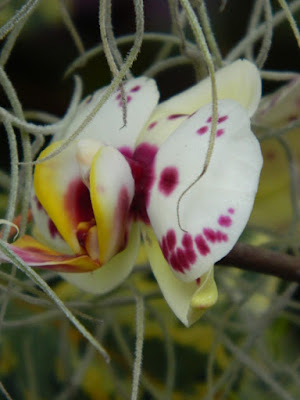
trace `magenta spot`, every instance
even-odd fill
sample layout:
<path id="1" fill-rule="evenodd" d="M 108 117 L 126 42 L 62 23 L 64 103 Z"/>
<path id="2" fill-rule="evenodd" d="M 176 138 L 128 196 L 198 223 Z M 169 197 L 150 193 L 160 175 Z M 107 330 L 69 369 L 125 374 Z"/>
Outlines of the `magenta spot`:
<path id="1" fill-rule="evenodd" d="M 212 119 L 212 116 L 210 116 L 206 121 L 207 123 L 211 123 Z"/>
<path id="2" fill-rule="evenodd" d="M 227 120 L 229 118 L 227 117 L 229 116 L 225 115 L 218 118 L 218 123 L 221 123 Z"/>
<path id="3" fill-rule="evenodd" d="M 205 134 L 208 130 L 208 126 L 203 126 L 197 130 L 197 133 L 201 135 Z"/>
<path id="4" fill-rule="evenodd" d="M 230 217 L 225 215 L 221 215 L 218 220 L 218 222 L 220 226 L 229 227 L 232 225 L 232 221 Z"/>
<path id="5" fill-rule="evenodd" d="M 222 240 L 223 242 L 227 242 L 228 240 L 228 235 L 222 232 Z"/>
<path id="6" fill-rule="evenodd" d="M 129 91 L 132 92 L 138 92 L 141 88 L 141 86 L 139 85 L 135 86 Z"/>
<path id="7" fill-rule="evenodd" d="M 184 247 L 188 249 L 193 248 L 193 240 L 191 235 L 187 233 L 185 233 L 182 239 L 182 243 Z"/>
<path id="8" fill-rule="evenodd" d="M 48 227 L 50 234 L 53 239 L 57 236 L 61 237 L 61 236 L 54 223 L 50 218 L 48 221 Z"/>
<path id="9" fill-rule="evenodd" d="M 205 256 L 210 253 L 210 249 L 202 235 L 197 235 L 195 238 L 195 242 L 199 252 L 200 252 L 201 255 Z"/>
<path id="10" fill-rule="evenodd" d="M 175 248 L 176 242 L 176 235 L 174 230 L 169 230 L 166 235 L 167 245 L 169 250 L 171 251 Z"/>
<path id="11" fill-rule="evenodd" d="M 133 154 L 133 150 L 129 147 L 128 146 L 124 146 L 120 148 L 118 148 L 118 150 L 123 156 L 127 158 L 131 158 Z"/>
<path id="12" fill-rule="evenodd" d="M 138 163 L 142 166 L 146 167 L 152 164 L 156 155 L 158 148 L 154 145 L 147 143 L 141 143 L 141 144 L 137 146 L 132 157 L 134 161 Z"/>
<path id="13" fill-rule="evenodd" d="M 187 258 L 189 262 L 189 263 L 194 264 L 197 258 L 196 252 L 192 249 L 194 248 L 187 248 L 185 252 Z"/>
<path id="14" fill-rule="evenodd" d="M 190 269 L 188 260 L 184 251 L 182 248 L 177 248 L 176 254 L 177 258 L 178 261 L 183 269 Z"/>
<path id="15" fill-rule="evenodd" d="M 168 246 L 167 244 L 167 240 L 165 236 L 162 239 L 162 241 L 161 248 L 164 256 L 166 260 L 168 260 L 169 254 Z"/>
<path id="16" fill-rule="evenodd" d="M 219 137 L 223 135 L 225 131 L 223 130 L 225 129 L 218 129 L 216 132 L 216 137 Z"/>
<path id="17" fill-rule="evenodd" d="M 157 124 L 159 122 L 155 121 L 151 123 L 150 123 L 147 129 L 150 130 L 154 128 Z"/>
<path id="18" fill-rule="evenodd" d="M 196 279 L 196 283 L 199 287 L 201 283 L 201 278 L 200 277 Z"/>
<path id="19" fill-rule="evenodd" d="M 174 270 L 179 272 L 184 273 L 184 270 L 182 266 L 181 266 L 179 261 L 175 253 L 173 253 L 170 258 L 170 264 Z"/>
<path id="20" fill-rule="evenodd" d="M 230 214 L 234 214 L 235 210 L 233 208 L 229 208 L 228 211 Z"/>
<path id="21" fill-rule="evenodd" d="M 119 100 L 118 105 L 120 107 L 122 107 L 123 104 L 122 103 L 121 94 L 117 94 L 119 95 L 115 98 L 118 100 Z M 132 98 L 130 95 L 127 95 L 126 98 L 126 102 L 129 103 L 131 102 Z"/>
<path id="22" fill-rule="evenodd" d="M 146 208 L 149 203 L 151 191 L 154 181 L 154 162 L 157 151 L 158 150 L 156 146 L 146 143 L 141 143 L 135 150 L 132 156 L 126 158 L 131 168 L 132 175 L 135 182 L 135 194 L 131 206 L 131 213 L 135 219 L 140 218 L 144 223 L 149 223 L 149 219 L 147 213 Z"/>
<path id="23" fill-rule="evenodd" d="M 204 228 L 203 231 L 205 237 L 209 242 L 214 243 L 216 242 L 217 238 L 216 234 L 214 230 L 210 228 Z"/>
<path id="24" fill-rule="evenodd" d="M 36 204 L 38 210 L 41 211 L 45 211 L 42 205 L 36 196 L 34 196 L 34 200 Z"/>
<path id="25" fill-rule="evenodd" d="M 177 168 L 173 167 L 167 167 L 161 172 L 158 187 L 161 193 L 162 192 L 165 196 L 169 196 L 174 190 L 178 183 L 178 172 Z"/>
<path id="26" fill-rule="evenodd" d="M 228 237 L 227 234 L 226 234 L 221 231 L 216 231 L 216 240 L 219 242 L 226 242 L 228 241 Z"/>
<path id="27" fill-rule="evenodd" d="M 187 116 L 187 114 L 172 114 L 168 116 L 168 120 L 172 120 L 183 117 Z"/>
<path id="28" fill-rule="evenodd" d="M 119 239 L 119 247 L 117 251 L 118 252 L 122 251 L 125 247 L 127 243 L 128 233 L 127 229 L 128 223 L 128 215 L 130 207 L 130 198 L 127 187 L 123 186 L 120 191 L 118 197 L 118 201 L 114 218 L 114 227 L 118 233 Z"/>
<path id="29" fill-rule="evenodd" d="M 79 178 L 75 178 L 74 180 L 69 183 L 66 193 L 64 197 L 64 208 L 66 213 L 68 213 L 72 222 L 74 227 L 77 227 L 78 222 L 89 221 L 94 218 L 94 215 L 91 202 L 89 190 Z"/>

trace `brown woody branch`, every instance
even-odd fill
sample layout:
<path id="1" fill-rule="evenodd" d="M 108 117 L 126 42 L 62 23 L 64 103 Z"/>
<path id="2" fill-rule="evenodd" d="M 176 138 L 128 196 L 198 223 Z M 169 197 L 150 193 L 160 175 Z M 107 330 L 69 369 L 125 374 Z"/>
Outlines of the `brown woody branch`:
<path id="1" fill-rule="evenodd" d="M 270 275 L 278 277 L 288 281 L 300 282 L 300 257 L 293 256 L 262 248 L 242 243 L 237 243 L 233 249 L 222 259 L 216 264 L 220 266 L 228 266 L 237 267 L 241 269 Z"/>

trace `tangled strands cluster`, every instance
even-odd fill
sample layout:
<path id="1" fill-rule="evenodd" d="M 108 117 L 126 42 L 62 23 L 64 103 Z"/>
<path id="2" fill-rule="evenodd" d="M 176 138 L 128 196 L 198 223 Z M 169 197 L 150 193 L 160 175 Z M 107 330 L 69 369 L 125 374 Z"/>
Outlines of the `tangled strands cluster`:
<path id="1" fill-rule="evenodd" d="M 181 204 L 185 196 L 204 175 L 209 165 L 216 140 L 222 136 L 221 118 L 218 114 L 217 93 L 215 71 L 243 56 L 257 65 L 264 80 L 277 82 L 284 81 L 290 82 L 291 92 L 299 76 L 291 71 L 272 71 L 264 69 L 272 44 L 275 29 L 286 20 L 300 48 L 300 35 L 294 15 L 300 10 L 300 1 L 270 0 L 255 0 L 246 34 L 225 56 L 220 51 L 205 1 L 169 0 L 168 5 L 172 23 L 172 33 L 144 32 L 144 1 L 132 0 L 135 19 L 135 33 L 116 38 L 113 29 L 111 0 L 99 0 L 99 26 L 102 44 L 87 50 L 77 30 L 65 0 L 59 0 L 60 15 L 78 51 L 78 56 L 66 69 L 66 78 L 104 53 L 112 76 L 111 83 L 97 104 L 76 130 L 53 151 L 41 160 L 35 160 L 48 137 L 60 139 L 58 135 L 68 127 L 75 116 L 82 96 L 82 81 L 77 75 L 74 79 L 74 89 L 70 104 L 62 119 L 44 112 L 24 110 L 7 72 L 9 58 L 21 33 L 39 11 L 40 0 L 29 0 L 0 27 L 1 50 L 0 59 L 0 83 L 9 103 L 9 108 L 0 107 L 0 119 L 7 135 L 10 158 L 10 175 L 0 171 L 0 187 L 7 195 L 6 213 L 0 221 L 3 225 L 0 243 L 0 250 L 15 265 L 9 270 L 0 270 L 2 297 L 0 315 L 0 331 L 5 336 L 9 329 L 32 327 L 45 321 L 60 320 L 62 312 L 66 318 L 61 325 L 62 349 L 68 342 L 66 320 L 70 321 L 87 340 L 86 348 L 69 378 L 69 383 L 54 397 L 61 400 L 71 398 L 78 390 L 82 390 L 85 374 L 93 364 L 95 349 L 108 361 L 110 357 L 101 343 L 109 343 L 106 337 L 110 337 L 133 374 L 130 396 L 124 380 L 118 374 L 119 365 L 114 358 L 105 373 L 115 382 L 115 390 L 121 398 L 137 399 L 142 393 L 149 393 L 153 399 L 171 399 L 178 385 L 175 379 L 178 362 L 175 352 L 178 346 L 162 313 L 152 305 L 151 300 L 160 298 L 161 294 L 154 285 L 147 286 L 145 276 L 148 266 L 137 266 L 133 275 L 118 291 L 101 298 L 62 300 L 49 285 L 55 276 L 53 272 L 37 273 L 12 252 L 7 244 L 14 226 L 21 236 L 27 230 L 32 184 L 33 166 L 51 159 L 65 150 L 81 133 L 117 88 L 125 127 L 128 113 L 124 80 L 132 78 L 132 68 L 142 49 L 142 44 L 160 43 L 160 49 L 142 75 L 152 78 L 175 67 L 192 65 L 198 81 L 208 74 L 211 80 L 212 113 L 210 121 L 199 127 L 198 135 L 209 133 L 209 143 L 203 168 L 189 186 L 184 189 L 177 203 L 177 222 L 184 233 L 185 227 L 181 219 Z M 282 317 L 290 324 L 299 325 L 297 314 L 300 305 L 294 300 L 297 284 L 291 283 L 279 291 L 279 281 L 273 277 L 257 276 L 249 280 L 242 272 L 219 269 L 218 281 L 223 294 L 215 314 L 206 314 L 203 324 L 215 330 L 206 365 L 206 390 L 203 399 L 210 400 L 221 391 L 224 400 L 238 380 L 241 365 L 251 373 L 280 399 L 296 399 L 300 364 L 297 358 L 291 366 L 284 363 L 276 366 L 265 347 L 264 333 Z M 267 98 L 252 124 L 261 143 L 272 143 L 266 153 L 266 165 L 278 150 L 288 162 L 291 218 L 284 233 L 259 225 L 255 218 L 247 231 L 250 243 L 279 251 L 283 258 L 288 251 L 294 258 L 284 258 L 276 271 L 274 253 L 256 252 L 251 248 L 242 248 L 251 262 L 251 256 L 264 272 L 295 280 L 295 269 L 299 268 L 299 251 L 297 239 L 300 215 L 299 170 L 290 134 L 300 128 L 299 115 L 291 114 L 284 124 L 264 124 L 264 107 L 268 111 L 269 104 Z M 154 324 L 160 328 L 165 354 L 166 370 L 162 379 L 163 387 L 154 384 L 147 374 L 142 374 L 142 358 L 145 335 L 145 324 Z M 128 328 L 117 311 L 134 304 L 136 308 L 135 350 L 133 354 L 129 344 L 135 334 L 125 332 Z M 18 301 L 38 308 L 39 312 L 20 318 L 11 319 L 7 317 L 10 304 L 15 305 Z M 39 379 L 32 354 L 33 342 L 27 342 L 24 350 L 30 383 Z M 237 251 L 231 254 L 230 264 L 246 269 L 245 254 Z M 220 347 L 227 352 L 227 363 L 222 372 L 216 377 Z M 228 208 L 226 215 L 220 215 L 220 223 L 223 227 L 231 221 L 232 213 Z M 0 382 L 0 390 L 6 399 L 12 398 L 4 384 Z M 1 1 L 0 12 L 10 7 L 10 1 Z M 213 230 L 206 232 L 211 241 L 218 238 Z M 121 49 L 129 44 L 131 48 L 124 58 Z M 230 337 L 232 332 L 238 336 L 239 347 Z M 231 6 L 229 1 L 220 2 L 223 8 Z M 290 276 L 280 267 L 286 263 Z M 176 333 L 176 323 L 171 322 L 171 330 Z M 64 363 L 68 357 L 61 351 L 60 355 Z M 16 267 L 25 274 L 25 278 L 17 273 Z M 205 253 L 205 245 L 199 241 L 199 246 Z M 283 382 L 288 379 L 290 391 Z M 174 171 L 169 171 L 167 182 Z M 34 383 L 29 389 L 34 394 Z M 277 380 L 277 374 L 285 377 Z M 183 338 L 180 346 L 186 345 Z"/>

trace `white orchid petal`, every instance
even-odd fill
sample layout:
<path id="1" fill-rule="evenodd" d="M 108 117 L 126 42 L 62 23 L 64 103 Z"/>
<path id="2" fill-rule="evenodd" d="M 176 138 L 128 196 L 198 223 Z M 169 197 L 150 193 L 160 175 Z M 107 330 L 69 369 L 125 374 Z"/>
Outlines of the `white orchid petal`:
<path id="1" fill-rule="evenodd" d="M 219 101 L 219 116 L 215 143 L 210 163 L 204 175 L 185 194 L 177 207 L 180 196 L 197 178 L 203 169 L 208 147 L 211 125 L 212 105 L 203 107 L 177 129 L 160 148 L 156 156 L 155 165 L 155 181 L 151 190 L 150 199 L 147 210 L 150 221 L 165 256 L 177 277 L 185 281 L 192 281 L 207 272 L 214 263 L 226 255 L 236 243 L 248 220 L 257 189 L 262 160 L 260 148 L 257 140 L 251 131 L 249 118 L 245 110 L 237 103 L 231 100 Z"/>
<path id="2" fill-rule="evenodd" d="M 166 139 L 188 116 L 192 114 L 201 107 L 212 102 L 211 85 L 211 80 L 208 76 L 207 78 L 183 92 L 158 105 L 151 117 L 147 125 L 139 137 L 138 142 L 147 142 L 152 144 L 161 145 Z M 218 100 L 227 99 L 233 99 L 245 108 L 251 117 L 254 113 L 259 103 L 261 95 L 261 82 L 259 72 L 255 65 L 246 60 L 238 60 L 233 63 L 219 70 L 215 73 Z"/>
<path id="3" fill-rule="evenodd" d="M 144 76 L 139 78 L 130 80 L 124 84 L 127 114 L 126 125 L 124 125 L 122 103 L 121 91 L 114 92 L 80 134 L 80 138 L 100 140 L 107 145 L 111 145 L 118 148 L 127 147 L 133 149 L 137 138 L 140 132 L 146 123 L 157 104 L 159 96 L 155 81 Z M 103 88 L 85 99 L 78 110 L 77 115 L 65 134 L 64 137 L 72 135 L 81 124 L 89 115 L 105 93 L 107 88 Z"/>

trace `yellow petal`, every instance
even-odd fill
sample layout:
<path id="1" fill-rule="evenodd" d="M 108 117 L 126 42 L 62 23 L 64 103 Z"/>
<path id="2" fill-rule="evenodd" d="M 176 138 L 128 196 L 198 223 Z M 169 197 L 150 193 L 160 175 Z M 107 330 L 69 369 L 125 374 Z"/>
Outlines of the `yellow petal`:
<path id="1" fill-rule="evenodd" d="M 57 156 L 36 166 L 34 177 L 34 189 L 38 199 L 61 235 L 75 253 L 82 253 L 82 250 L 77 239 L 76 234 L 77 227 L 80 222 L 90 221 L 93 217 L 93 213 L 90 198 L 89 191 L 82 181 L 78 164 L 76 160 L 76 156 L 77 148 L 76 144 L 72 144 Z M 47 147 L 40 155 L 39 160 L 48 155 L 53 151 L 58 148 L 61 142 L 56 142 Z"/>
<path id="2" fill-rule="evenodd" d="M 212 268 L 197 281 L 189 282 L 183 282 L 174 275 L 170 267 L 166 261 L 162 253 L 156 238 L 151 228 L 143 224 L 143 234 L 145 246 L 154 275 L 167 302 L 177 317 L 184 325 L 189 326 L 199 319 L 206 309 L 212 306 L 217 301 L 217 289 L 213 279 L 213 270 Z"/>
<path id="3" fill-rule="evenodd" d="M 105 263 L 113 256 L 124 248 L 126 244 L 129 226 L 128 223 L 128 214 L 130 206 L 134 193 L 134 181 L 132 176 L 130 167 L 122 154 L 117 150 L 112 147 L 107 146 L 101 148 L 94 157 L 91 167 L 90 176 L 90 190 L 92 203 L 98 232 L 99 250 L 99 259 L 101 264 Z"/>

